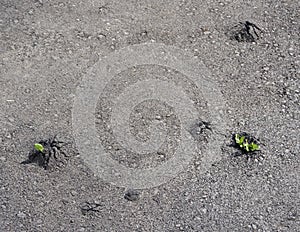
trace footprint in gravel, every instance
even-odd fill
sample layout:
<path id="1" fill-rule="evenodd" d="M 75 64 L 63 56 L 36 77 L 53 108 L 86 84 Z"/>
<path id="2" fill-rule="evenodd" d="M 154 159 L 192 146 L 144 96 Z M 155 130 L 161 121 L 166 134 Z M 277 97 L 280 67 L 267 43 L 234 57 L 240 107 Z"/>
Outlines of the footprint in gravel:
<path id="1" fill-rule="evenodd" d="M 125 193 L 124 198 L 129 201 L 137 201 L 139 199 L 139 195 L 140 195 L 138 191 L 136 190 L 130 189 Z"/>

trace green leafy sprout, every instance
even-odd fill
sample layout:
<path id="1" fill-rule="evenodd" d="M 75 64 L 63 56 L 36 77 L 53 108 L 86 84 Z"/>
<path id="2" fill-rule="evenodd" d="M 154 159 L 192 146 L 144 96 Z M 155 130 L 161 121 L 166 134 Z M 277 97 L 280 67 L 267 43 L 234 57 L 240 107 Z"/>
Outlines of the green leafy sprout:
<path id="1" fill-rule="evenodd" d="M 44 146 L 42 144 L 36 143 L 35 145 L 34 143 L 34 148 L 38 151 L 43 153 L 44 149 Z"/>
<path id="2" fill-rule="evenodd" d="M 253 152 L 259 150 L 259 145 L 253 142 L 249 143 L 245 136 L 240 136 L 239 134 L 235 134 L 235 141 L 236 143 L 239 147 L 247 152 Z"/>

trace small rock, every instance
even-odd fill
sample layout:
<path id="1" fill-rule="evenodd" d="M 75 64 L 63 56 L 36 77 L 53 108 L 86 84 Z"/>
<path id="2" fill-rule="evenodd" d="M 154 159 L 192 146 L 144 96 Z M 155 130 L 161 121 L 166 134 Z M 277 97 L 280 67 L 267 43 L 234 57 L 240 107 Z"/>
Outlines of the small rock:
<path id="1" fill-rule="evenodd" d="M 9 139 L 13 138 L 12 137 L 12 136 L 9 132 L 5 137 Z"/>
<path id="2" fill-rule="evenodd" d="M 70 192 L 72 196 L 78 195 L 76 194 L 78 193 L 74 190 L 73 190 Z"/>
<path id="3" fill-rule="evenodd" d="M 101 201 L 96 199 L 94 201 L 95 204 L 100 205 L 101 203 Z"/>
<path id="4" fill-rule="evenodd" d="M 159 150 L 157 153 L 160 158 L 165 158 L 166 156 L 167 155 L 163 152 L 159 152 Z"/>
<path id="5" fill-rule="evenodd" d="M 205 215 L 207 213 L 207 209 L 203 208 L 201 210 Z"/>
<path id="6" fill-rule="evenodd" d="M 2 156 L 0 157 L 0 161 L 5 162 L 6 161 L 6 157 Z"/>
<path id="7" fill-rule="evenodd" d="M 26 218 L 26 214 L 22 212 L 19 211 L 18 215 L 17 213 L 17 217 L 21 218 L 22 219 Z"/>
<path id="8" fill-rule="evenodd" d="M 8 121 L 12 123 L 13 121 L 14 123 L 14 118 L 12 117 L 8 117 Z"/>
<path id="9" fill-rule="evenodd" d="M 258 227 L 254 224 L 252 224 L 252 227 L 255 231 L 257 228 Z"/>
<path id="10" fill-rule="evenodd" d="M 139 192 L 136 190 L 129 189 L 126 193 L 125 192 L 124 198 L 129 201 L 135 201 L 139 199 Z"/>
<path id="11" fill-rule="evenodd" d="M 154 117 L 156 118 L 154 119 L 161 120 L 162 117 L 159 115 L 158 115 Z"/>
<path id="12" fill-rule="evenodd" d="M 44 222 L 40 219 L 39 219 L 35 222 L 38 224 L 42 224 Z"/>
<path id="13" fill-rule="evenodd" d="M 65 205 L 70 202 L 68 200 L 63 198 L 62 201 L 63 204 Z"/>

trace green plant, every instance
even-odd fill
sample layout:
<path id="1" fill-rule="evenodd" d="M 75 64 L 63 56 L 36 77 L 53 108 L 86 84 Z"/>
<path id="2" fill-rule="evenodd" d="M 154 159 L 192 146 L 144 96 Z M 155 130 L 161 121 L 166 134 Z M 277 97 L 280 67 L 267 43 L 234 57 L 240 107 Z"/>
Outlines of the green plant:
<path id="1" fill-rule="evenodd" d="M 235 134 L 235 141 L 236 145 L 237 145 L 243 150 L 247 152 L 253 152 L 259 150 L 259 145 L 253 141 L 249 143 L 248 140 L 250 138 L 248 138 L 244 135 Z"/>
<path id="2" fill-rule="evenodd" d="M 35 149 L 40 152 L 43 153 L 44 149 L 44 146 L 42 144 L 38 143 L 37 143 L 35 144 L 34 145 Z"/>
<path id="3" fill-rule="evenodd" d="M 241 149 L 243 147 L 243 143 L 245 139 L 245 136 L 240 136 L 239 134 L 235 134 L 235 140 L 236 144 L 240 146 Z"/>

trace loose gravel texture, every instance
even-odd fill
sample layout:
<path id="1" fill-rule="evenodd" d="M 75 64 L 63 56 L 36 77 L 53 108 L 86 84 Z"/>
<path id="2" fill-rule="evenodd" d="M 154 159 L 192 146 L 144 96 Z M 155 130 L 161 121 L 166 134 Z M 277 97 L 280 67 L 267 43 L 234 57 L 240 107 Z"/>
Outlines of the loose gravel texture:
<path id="1" fill-rule="evenodd" d="M 141 1 L 130 0 L 94 1 L 1 0 L 0 7 L 0 223 L 1 231 L 271 231 L 297 232 L 300 227 L 299 157 L 300 145 L 300 58 L 299 48 L 300 8 L 299 1 L 287 0 L 283 1 L 233 0 L 210 1 L 185 0 L 165 1 L 161 0 Z M 124 197 L 128 190 L 107 183 L 93 173 L 85 163 L 76 148 L 72 131 L 72 107 L 76 89 L 90 68 L 103 57 L 118 49 L 146 42 L 159 42 L 189 51 L 211 71 L 213 81 L 217 83 L 222 92 L 226 106 L 225 119 L 228 125 L 220 154 L 222 158 L 203 174 L 201 170 L 201 154 L 195 157 L 186 170 L 169 182 L 154 188 L 138 190 L 138 197 L 131 202 Z M 68 152 L 69 158 L 64 164 L 46 170 L 34 164 L 22 165 L 34 143 L 58 133 L 64 141 L 71 142 Z M 159 153 L 141 157 L 129 153 L 111 154 L 114 159 L 130 167 L 154 166 L 170 158 L 179 134 L 169 126 L 173 139 Z M 258 156 L 233 156 L 235 149 L 229 146 L 232 133 L 240 131 L 250 133 L 261 140 L 261 151 Z M 155 120 L 151 114 L 151 107 L 163 116 L 172 110 L 167 106 L 151 101 L 138 106 L 131 117 L 132 133 L 142 140 L 147 138 L 147 122 L 143 125 L 137 112 L 142 112 L 148 120 Z M 240 42 L 230 39 L 230 30 L 240 22 L 250 21 L 262 29 L 261 38 L 253 42 Z M 106 147 L 114 146 L 112 138 L 104 133 L 100 135 Z M 96 113 L 105 116 L 107 111 L 99 106 L 110 102 L 99 99 Z M 82 205 L 97 205 L 96 209 L 83 213 Z M 135 75 L 133 69 L 121 74 L 127 79 Z M 180 124 L 175 116 L 165 123 Z M 109 85 L 111 97 L 118 93 Z M 105 129 L 100 123 L 96 128 L 99 133 Z M 156 72 L 160 69 L 152 67 Z"/>

